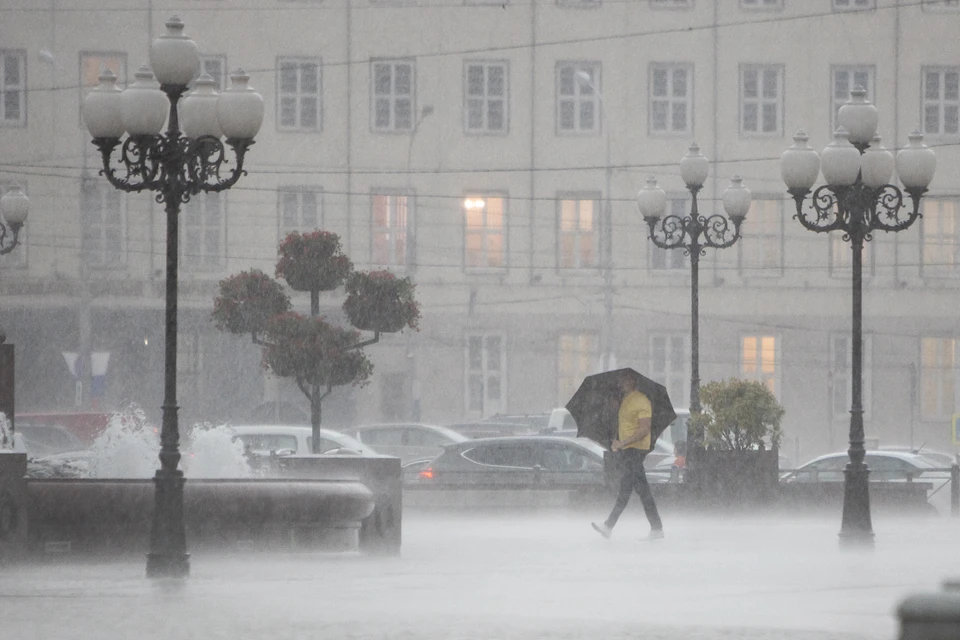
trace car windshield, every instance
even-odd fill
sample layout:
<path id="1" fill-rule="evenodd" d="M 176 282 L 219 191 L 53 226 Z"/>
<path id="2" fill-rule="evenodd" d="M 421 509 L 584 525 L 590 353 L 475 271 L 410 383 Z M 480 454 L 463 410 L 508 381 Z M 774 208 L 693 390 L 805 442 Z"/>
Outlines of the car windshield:
<path id="1" fill-rule="evenodd" d="M 22 425 L 15 430 L 24 438 L 28 451 L 34 450 L 37 454 L 42 450 L 44 455 L 73 451 L 85 448 L 79 440 L 64 428 L 56 426 L 40 425 Z"/>
<path id="2" fill-rule="evenodd" d="M 256 433 L 258 434 L 242 434 L 238 436 L 245 447 L 255 451 L 275 451 L 284 449 L 297 450 L 297 439 L 294 435 Z"/>

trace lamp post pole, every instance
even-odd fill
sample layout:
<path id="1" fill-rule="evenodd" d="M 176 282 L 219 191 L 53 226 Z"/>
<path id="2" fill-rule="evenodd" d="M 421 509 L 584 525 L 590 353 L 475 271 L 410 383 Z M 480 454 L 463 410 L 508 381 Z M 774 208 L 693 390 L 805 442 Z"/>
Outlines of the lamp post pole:
<path id="1" fill-rule="evenodd" d="M 808 146 L 806 136 L 801 130 L 794 138 L 795 144 L 782 154 L 781 163 L 783 179 L 796 204 L 796 218 L 806 229 L 820 233 L 840 231 L 852 247 L 851 400 L 848 455 L 850 460 L 845 469 L 844 496 L 840 542 L 842 546 L 872 546 L 873 538 L 869 498 L 869 470 L 865 462 L 865 445 L 862 398 L 862 255 L 864 244 L 871 240 L 874 231 L 898 232 L 909 228 L 920 215 L 921 199 L 933 177 L 936 162 L 934 153 L 922 143 L 923 136 L 917 130 L 910 135 L 910 144 L 898 152 L 897 157 L 882 147 L 880 137 L 876 135 L 878 116 L 875 106 L 865 100 L 866 91 L 857 86 L 838 114 L 839 127 L 834 134 L 834 140 L 820 155 Z M 806 206 L 806 200 L 821 170 L 826 184 L 817 188 Z M 902 191 L 890 183 L 895 167 L 904 187 Z"/>
<path id="2" fill-rule="evenodd" d="M 649 238 L 655 246 L 665 250 L 682 248 L 691 261 L 691 344 L 690 412 L 691 417 L 702 412 L 699 396 L 699 260 L 707 248 L 720 249 L 732 246 L 739 240 L 741 227 L 750 206 L 751 194 L 738 176 L 732 177 L 730 186 L 723 192 L 723 203 L 727 216 L 718 214 L 702 215 L 699 210 L 697 197 L 708 175 L 709 163 L 694 142 L 680 163 L 681 176 L 692 197 L 691 212 L 686 216 L 670 215 L 663 217 L 666 207 L 666 195 L 652 175 L 638 195 L 638 206 L 649 228 Z M 699 454 L 703 446 L 702 434 L 696 429 L 690 429 L 687 440 L 688 480 L 695 483 L 697 478 Z"/>
<path id="3" fill-rule="evenodd" d="M 122 93 L 115 85 L 116 78 L 107 69 L 100 75 L 101 85 L 84 99 L 83 118 L 102 156 L 102 173 L 114 188 L 127 192 L 155 191 L 157 201 L 164 203 L 167 222 L 166 256 L 164 395 L 162 410 L 160 466 L 155 475 L 155 501 L 146 571 L 148 577 L 185 577 L 190 573 L 183 516 L 184 473 L 177 468 L 180 460 L 177 395 L 178 233 L 180 206 L 202 192 L 219 192 L 230 188 L 246 173 L 243 168 L 244 156 L 259 129 L 263 115 L 263 98 L 246 85 L 249 78 L 241 69 L 231 75 L 233 85 L 218 96 L 211 78 L 202 74 L 189 95 L 185 96 L 200 67 L 197 45 L 182 33 L 183 23 L 175 16 L 166 22 L 167 33 L 156 40 L 149 51 L 152 71 L 144 65 L 136 75 L 137 81 Z M 220 137 L 225 137 L 234 154 L 233 168 L 222 178 L 227 153 Z M 120 146 L 119 168 L 114 168 L 112 157 L 116 148 Z M 161 85 L 157 89 L 154 72 Z M 129 135 L 121 144 L 124 131 Z M 166 121 L 166 132 L 160 133 Z"/>

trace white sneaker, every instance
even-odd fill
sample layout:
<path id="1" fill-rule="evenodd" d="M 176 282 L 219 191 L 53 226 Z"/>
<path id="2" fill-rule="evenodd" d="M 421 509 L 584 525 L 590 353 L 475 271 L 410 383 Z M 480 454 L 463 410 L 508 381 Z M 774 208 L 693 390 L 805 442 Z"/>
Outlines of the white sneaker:
<path id="1" fill-rule="evenodd" d="M 646 538 L 642 538 L 641 540 L 659 540 L 664 539 L 664 533 L 663 529 L 652 529 L 649 534 Z"/>
<path id="2" fill-rule="evenodd" d="M 593 529 L 599 533 L 606 539 L 610 539 L 613 530 L 604 523 L 598 524 L 592 521 L 591 525 Z"/>

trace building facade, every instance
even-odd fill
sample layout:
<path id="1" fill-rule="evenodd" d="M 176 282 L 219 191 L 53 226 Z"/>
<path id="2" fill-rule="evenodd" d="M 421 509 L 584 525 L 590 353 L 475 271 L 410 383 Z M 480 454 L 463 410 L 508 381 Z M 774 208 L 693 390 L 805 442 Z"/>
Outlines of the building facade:
<path id="1" fill-rule="evenodd" d="M 960 198 L 960 4 L 954 0 L 499 0 L 188 0 L 158 8 L 149 0 L 0 1 L 0 54 L 3 58 L 0 185 L 22 184 L 32 203 L 21 248 L 0 259 L 0 323 L 18 348 L 18 410 L 113 409 L 132 401 L 157 414 L 161 398 L 165 229 L 162 208 L 147 194 L 121 194 L 99 177 L 100 159 L 81 120 L 80 103 L 104 66 L 128 84 L 171 13 L 179 15 L 201 50 L 203 69 L 224 86 L 230 71 L 243 66 L 267 104 L 264 125 L 247 157 L 249 175 L 228 192 L 194 198 L 182 211 L 179 386 L 182 422 L 303 420 L 310 414 L 295 385 L 265 376 L 254 344 L 216 332 L 209 318 L 218 280 L 249 267 L 273 273 L 277 244 L 290 230 L 336 231 L 357 268 L 386 268 L 416 280 L 422 307 L 421 331 L 388 336 L 368 350 L 376 369 L 368 387 L 337 389 L 324 404 L 325 425 L 414 418 L 443 424 L 503 413 L 540 412 L 565 403 L 584 374 L 629 365 L 665 382 L 677 407 L 689 403 L 690 258 L 653 248 L 634 200 L 649 174 L 668 192 L 673 213 L 690 211 L 677 163 L 694 140 L 711 161 L 711 174 L 700 195 L 700 212 L 720 212 L 719 197 L 733 175 L 741 175 L 754 200 L 738 244 L 700 260 L 701 376 L 704 381 L 743 376 L 767 383 L 785 407 L 785 453 L 795 461 L 846 446 L 850 401 L 851 248 L 841 237 L 809 233 L 792 218 L 793 205 L 780 178 L 779 157 L 801 127 L 818 150 L 830 142 L 838 108 L 859 84 L 880 110 L 879 132 L 892 150 L 918 127 L 938 154 L 938 169 L 918 222 L 904 233 L 875 236 L 865 251 L 865 419 L 868 436 L 885 443 L 954 449 L 950 423 L 959 403 Z M 341 294 L 323 296 L 324 313 L 340 318 Z"/>

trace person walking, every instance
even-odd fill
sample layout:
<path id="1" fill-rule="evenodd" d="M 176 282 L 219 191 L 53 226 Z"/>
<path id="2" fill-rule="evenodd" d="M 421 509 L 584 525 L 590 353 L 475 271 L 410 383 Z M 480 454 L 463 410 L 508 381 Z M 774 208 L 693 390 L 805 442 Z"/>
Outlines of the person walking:
<path id="1" fill-rule="evenodd" d="M 602 523 L 591 522 L 592 527 L 605 538 L 609 539 L 616 524 L 634 491 L 638 494 L 651 528 L 649 540 L 664 538 L 663 527 L 644 469 L 644 460 L 652 448 L 651 427 L 652 406 L 648 397 L 636 389 L 631 378 L 622 375 L 619 382 L 623 394 L 618 413 L 618 438 L 611 443 L 611 450 L 618 456 L 622 473 L 619 490 L 615 504 L 608 518 Z"/>

